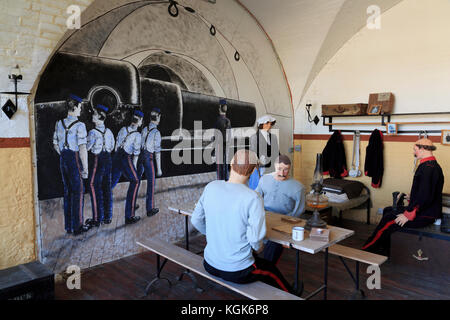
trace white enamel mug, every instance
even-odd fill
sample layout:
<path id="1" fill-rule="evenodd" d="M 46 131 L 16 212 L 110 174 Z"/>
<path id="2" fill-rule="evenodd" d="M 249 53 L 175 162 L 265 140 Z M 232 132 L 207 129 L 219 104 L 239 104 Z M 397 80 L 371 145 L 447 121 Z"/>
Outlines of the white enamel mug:
<path id="1" fill-rule="evenodd" d="M 297 227 L 293 227 L 292 232 L 292 239 L 295 241 L 300 241 L 304 240 L 304 229 L 305 228 L 296 226 Z"/>

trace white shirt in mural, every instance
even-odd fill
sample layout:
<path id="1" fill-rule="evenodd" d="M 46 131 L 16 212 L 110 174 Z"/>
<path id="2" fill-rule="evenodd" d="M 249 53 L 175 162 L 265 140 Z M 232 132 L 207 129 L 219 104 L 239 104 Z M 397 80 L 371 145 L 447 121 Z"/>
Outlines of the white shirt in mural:
<path id="1" fill-rule="evenodd" d="M 135 129 L 130 126 L 126 127 L 123 127 L 119 132 L 117 137 L 117 141 L 116 150 L 122 148 L 127 153 L 131 155 L 139 155 L 141 148 L 141 134 Z"/>
<path id="2" fill-rule="evenodd" d="M 115 141 L 114 136 L 110 129 L 107 128 L 103 125 L 99 125 L 94 129 L 90 130 L 87 139 L 87 150 L 91 152 L 95 155 L 99 155 L 102 151 L 110 153 L 114 150 Z"/>
<path id="3" fill-rule="evenodd" d="M 145 127 L 142 132 L 142 149 L 143 149 L 151 153 L 154 153 L 161 152 L 161 136 L 160 132 L 157 128 L 157 125 L 153 123 L 150 123 L 149 126 Z"/>
<path id="4" fill-rule="evenodd" d="M 58 145 L 60 151 L 67 149 L 75 152 L 79 151 L 79 145 L 87 144 L 87 132 L 86 127 L 84 123 L 80 122 L 74 123 L 79 119 L 76 117 L 70 115 L 63 120 L 57 121 L 55 127 L 55 131 L 53 137 L 53 143 Z M 66 139 L 66 128 L 67 130 L 67 142 Z"/>

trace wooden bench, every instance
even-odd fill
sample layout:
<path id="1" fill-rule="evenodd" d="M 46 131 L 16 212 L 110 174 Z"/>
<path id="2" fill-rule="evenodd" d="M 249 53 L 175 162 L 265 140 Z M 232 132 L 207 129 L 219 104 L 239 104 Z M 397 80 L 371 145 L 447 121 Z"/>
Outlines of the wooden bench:
<path id="1" fill-rule="evenodd" d="M 450 233 L 446 233 L 441 230 L 441 226 L 432 224 L 423 228 L 403 228 L 399 230 L 401 232 L 418 235 L 419 237 L 419 241 L 421 241 L 423 237 L 428 237 L 443 240 L 450 241 Z M 450 213 L 450 194 L 443 194 L 443 204 L 442 211 L 447 214 Z"/>
<path id="2" fill-rule="evenodd" d="M 365 297 L 364 290 L 360 289 L 359 280 L 359 264 L 362 263 L 372 265 L 381 266 L 388 258 L 384 256 L 345 246 L 336 244 L 329 248 L 329 253 L 338 256 L 351 277 L 355 284 L 355 291 L 352 296 L 352 299 L 360 299 Z M 344 258 L 356 261 L 355 275 L 353 275 L 343 258 Z"/>
<path id="3" fill-rule="evenodd" d="M 167 280 L 170 284 L 170 280 L 159 277 L 166 262 L 169 260 L 197 274 L 215 282 L 227 288 L 253 300 L 303 300 L 301 298 L 264 283 L 259 281 L 247 284 L 238 284 L 226 281 L 210 274 L 204 269 L 202 257 L 182 248 L 157 238 L 151 238 L 136 244 L 157 254 L 157 273 L 155 278 L 147 286 L 145 291 L 147 295 L 152 284 L 161 279 Z M 161 255 L 165 260 L 161 266 L 160 260 Z"/>

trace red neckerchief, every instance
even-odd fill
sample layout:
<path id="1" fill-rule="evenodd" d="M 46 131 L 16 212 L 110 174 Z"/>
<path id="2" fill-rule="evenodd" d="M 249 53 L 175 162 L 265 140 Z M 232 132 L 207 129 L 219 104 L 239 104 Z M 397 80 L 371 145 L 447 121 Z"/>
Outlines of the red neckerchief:
<path id="1" fill-rule="evenodd" d="M 422 159 L 421 158 L 420 164 L 421 164 L 428 161 L 436 161 L 436 158 L 433 156 L 429 157 L 426 158 Z"/>

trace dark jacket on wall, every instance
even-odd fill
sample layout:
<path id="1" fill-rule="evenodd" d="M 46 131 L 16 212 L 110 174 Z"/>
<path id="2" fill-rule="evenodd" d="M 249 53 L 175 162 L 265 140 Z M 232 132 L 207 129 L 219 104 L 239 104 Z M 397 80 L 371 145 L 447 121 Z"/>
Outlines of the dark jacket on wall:
<path id="1" fill-rule="evenodd" d="M 348 175 L 345 151 L 343 143 L 343 138 L 340 131 L 335 131 L 328 141 L 322 153 L 323 155 L 323 174 L 334 178 L 338 178 L 344 177 Z"/>
<path id="2" fill-rule="evenodd" d="M 380 188 L 384 171 L 383 148 L 383 135 L 381 131 L 375 129 L 370 136 L 369 143 L 366 149 L 366 153 L 364 171 L 366 176 L 372 177 L 372 181 L 371 184 L 373 188 Z"/>

